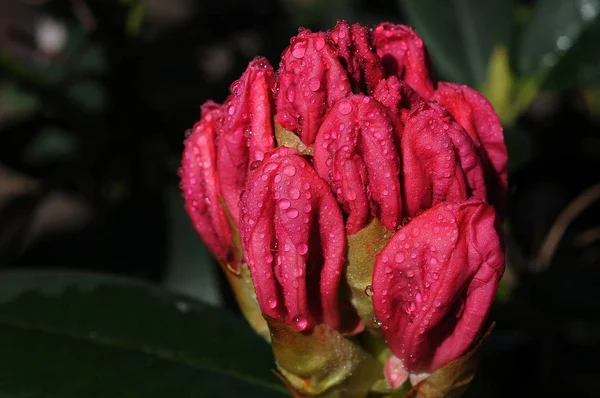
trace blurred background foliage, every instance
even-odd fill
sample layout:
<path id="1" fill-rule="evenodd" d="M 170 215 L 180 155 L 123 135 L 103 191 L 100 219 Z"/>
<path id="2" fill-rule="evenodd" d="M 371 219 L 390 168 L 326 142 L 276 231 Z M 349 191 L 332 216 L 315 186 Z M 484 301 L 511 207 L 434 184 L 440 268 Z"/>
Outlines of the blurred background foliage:
<path id="1" fill-rule="evenodd" d="M 600 396 L 600 158 L 600 0 L 367 0 L 227 0 L 215 1 L 171 0 L 0 0 L 0 267 L 0 287 L 13 293 L 0 293 L 0 335 L 11 350 L 2 349 L 0 370 L 0 391 L 11 396 L 122 396 L 105 386 L 141 382 L 142 374 L 127 367 L 128 361 L 145 365 L 155 386 L 126 396 L 165 396 L 163 391 L 179 391 L 173 396 L 266 396 L 283 394 L 268 372 L 258 375 L 240 358 L 239 346 L 213 340 L 219 330 L 233 340 L 231 321 L 244 337 L 250 333 L 240 320 L 213 307 L 237 312 L 223 276 L 192 228 L 182 207 L 177 174 L 184 133 L 199 117 L 199 106 L 208 99 L 225 100 L 229 87 L 255 55 L 264 55 L 276 66 L 280 53 L 300 26 L 327 30 L 340 18 L 371 24 L 386 20 L 413 25 L 428 45 L 438 79 L 468 84 L 482 91 L 494 105 L 503 121 L 510 158 L 510 214 L 507 223 L 508 266 L 492 316 L 498 324 L 486 346 L 481 367 L 468 395 L 473 397 L 538 396 Z M 125 289 L 122 283 L 84 295 L 90 277 L 68 271 L 83 270 L 131 277 L 187 295 L 164 298 L 146 285 Z M 107 355 L 60 339 L 62 335 L 90 337 L 92 342 L 112 341 L 115 352 Z M 123 309 L 138 311 L 129 328 L 119 331 Z M 178 314 L 192 312 L 195 320 L 184 324 L 164 307 L 167 301 Z M 264 356 L 267 371 L 270 362 L 269 349 L 258 341 L 254 357 Z M 217 387 L 201 395 L 191 393 L 208 379 Z M 135 349 L 136 343 L 143 347 L 134 360 L 116 348 Z M 255 385 L 254 389 L 230 383 L 230 377 Z M 64 370 L 62 384 L 46 372 Z M 63 280 L 80 275 L 74 291 Z M 213 350 L 198 346 L 203 339 L 217 345 Z M 88 319 L 93 309 L 107 322 Z M 181 296 L 193 301 L 199 308 L 191 310 Z M 91 394 L 102 380 L 105 393 Z M 16 292 L 26 294 L 18 300 L 7 300 Z M 149 296 L 157 302 L 151 305 L 141 297 Z M 166 359 L 172 366 L 151 362 Z M 90 374 L 102 374 L 104 379 L 90 378 Z M 113 366 L 122 363 L 128 371 Z"/>

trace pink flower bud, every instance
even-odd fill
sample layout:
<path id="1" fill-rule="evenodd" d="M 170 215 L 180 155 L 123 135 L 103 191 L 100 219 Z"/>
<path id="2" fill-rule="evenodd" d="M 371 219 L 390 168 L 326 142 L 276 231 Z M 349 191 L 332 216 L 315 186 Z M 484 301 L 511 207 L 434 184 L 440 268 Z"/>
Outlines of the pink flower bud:
<path id="1" fill-rule="evenodd" d="M 244 187 L 249 166 L 253 162 L 262 160 L 266 152 L 274 148 L 272 103 L 273 103 L 272 89 L 274 85 L 274 71 L 265 58 L 258 57 L 251 62 L 241 78 L 231 85 L 231 94 L 225 103 L 224 114 L 225 118 L 222 131 L 217 140 L 218 155 L 217 160 L 217 168 L 221 181 L 223 198 L 234 220 L 239 223 L 239 198 Z"/>
<path id="2" fill-rule="evenodd" d="M 213 254 L 222 262 L 227 262 L 232 237 L 232 233 L 224 211 L 220 203 L 220 182 L 216 168 L 216 156 L 215 139 L 218 132 L 218 127 L 223 116 L 223 108 L 213 102 L 208 102 L 202 106 L 201 120 L 194 125 L 192 133 L 185 141 L 181 170 L 181 185 L 185 202 L 185 207 L 192 221 L 193 225 Z"/>
<path id="3" fill-rule="evenodd" d="M 486 189 L 482 165 L 475 146 L 466 132 L 440 104 L 430 102 L 422 104 L 412 111 L 407 119 L 401 139 L 402 167 L 402 183 L 405 214 L 412 217 L 420 210 L 424 210 L 441 201 L 457 201 L 473 197 L 486 199 Z"/>
<path id="4" fill-rule="evenodd" d="M 373 302 L 376 315 L 381 323 L 383 332 L 391 350 L 400 359 L 407 370 L 412 373 L 433 371 L 464 354 L 474 342 L 487 316 L 504 269 L 503 248 L 498 234 L 494 208 L 484 202 L 475 199 L 457 203 L 444 202 L 437 205 L 418 216 L 395 234 L 377 258 L 373 278 Z"/>
<path id="5" fill-rule="evenodd" d="M 392 230 L 398 225 L 401 218 L 402 208 L 399 178 L 399 158 L 394 144 L 395 124 L 385 107 L 377 101 L 364 95 L 353 95 L 339 101 L 330 111 L 320 128 L 315 143 L 314 165 L 318 174 L 329 183 L 331 188 L 348 217 L 347 228 L 349 233 L 355 233 L 368 223 L 371 216 L 375 216 L 388 228 Z"/>
<path id="6" fill-rule="evenodd" d="M 370 43 L 371 41 L 369 30 L 365 27 L 358 24 L 349 24 L 345 21 L 339 21 L 329 34 L 338 49 L 338 55 L 346 69 L 356 92 L 364 89 L 368 94 L 372 94 L 380 80 L 382 80 L 384 76 L 383 68 L 379 56 L 372 51 Z"/>
<path id="7" fill-rule="evenodd" d="M 508 181 L 507 163 L 508 157 L 504 139 L 502 126 L 498 116 L 491 105 L 483 95 L 468 86 L 451 83 L 440 82 L 436 91 L 432 98 L 442 104 L 465 129 L 478 149 L 480 156 L 485 167 L 486 184 L 489 188 L 489 202 L 495 205 L 496 209 L 502 214 L 505 212 Z"/>
<path id="8" fill-rule="evenodd" d="M 374 44 L 377 54 L 381 57 L 384 69 L 387 75 L 394 75 L 403 80 L 419 94 L 425 99 L 429 99 L 434 91 L 431 76 L 429 56 L 421 38 L 410 27 L 403 25 L 397 25 L 385 22 L 375 27 L 373 32 L 374 36 Z"/>
<path id="9" fill-rule="evenodd" d="M 294 148 L 280 147 L 266 155 L 264 160 L 250 175 L 241 201 L 242 217 L 240 229 L 246 261 L 250 269 L 255 288 L 257 299 L 263 313 L 302 331 L 309 331 L 317 324 L 326 324 L 338 330 L 355 328 L 358 323 L 357 314 L 350 308 L 350 314 L 342 314 L 349 306 L 340 302 L 340 280 L 345 259 L 346 241 L 343 219 L 337 204 L 326 183 L 317 175 L 308 162 L 301 157 Z"/>
<path id="10" fill-rule="evenodd" d="M 314 141 L 315 137 L 328 109 L 337 101 L 352 92 L 347 73 L 338 58 L 338 51 L 326 33 L 322 32 L 313 33 L 306 28 L 290 41 L 290 45 L 283 53 L 277 80 L 279 87 L 276 103 L 277 111 L 276 120 L 283 128 L 295 132 L 302 140 L 305 145 L 311 145 Z"/>

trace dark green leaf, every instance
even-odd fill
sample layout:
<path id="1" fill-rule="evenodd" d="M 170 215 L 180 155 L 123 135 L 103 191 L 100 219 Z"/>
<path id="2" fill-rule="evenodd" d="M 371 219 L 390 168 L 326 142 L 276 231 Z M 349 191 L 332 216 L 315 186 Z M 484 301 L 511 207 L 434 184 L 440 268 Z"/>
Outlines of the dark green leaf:
<path id="1" fill-rule="evenodd" d="M 600 8 L 600 0 L 539 0 L 533 10 L 530 21 L 524 31 L 518 56 L 518 64 L 520 72 L 528 77 L 536 75 L 546 77 L 545 84 L 554 87 L 563 87 L 588 81 L 592 78 L 597 79 L 600 75 L 597 71 L 591 69 L 600 65 L 600 55 L 596 47 L 598 38 L 600 38 L 600 28 L 597 16 Z"/>
<path id="2" fill-rule="evenodd" d="M 565 89 L 573 87 L 587 87 L 592 85 L 596 87 L 600 86 L 600 51 L 598 51 L 598 44 L 600 41 L 600 20 L 597 20 L 586 29 L 570 50 L 566 53 L 552 70 L 546 81 L 546 87 L 557 89 Z"/>
<path id="3" fill-rule="evenodd" d="M 128 280 L 84 273 L 7 271 L 0 273 L 0 339 L 4 342 L 0 356 L 0 396 L 39 397 L 259 397 L 285 397 L 285 389 L 270 371 L 274 366 L 269 346 L 249 328 L 242 319 L 221 310 L 192 301 L 187 297 L 168 293 L 157 288 Z"/>
<path id="4" fill-rule="evenodd" d="M 399 0 L 407 15 L 410 23 L 423 38 L 431 54 L 434 64 L 444 79 L 466 84 L 480 88 L 486 77 L 487 65 L 494 47 L 498 44 L 506 41 L 512 24 L 512 17 L 514 10 L 514 0 L 490 0 L 486 1 L 476 0 Z"/>
<path id="5" fill-rule="evenodd" d="M 222 271 L 194 228 L 184 208 L 183 201 L 179 190 L 174 187 L 167 190 L 167 207 L 170 234 L 168 267 L 164 283 L 170 289 L 190 295 L 203 302 L 214 305 L 221 305 L 223 301 L 219 291 L 218 274 Z"/>

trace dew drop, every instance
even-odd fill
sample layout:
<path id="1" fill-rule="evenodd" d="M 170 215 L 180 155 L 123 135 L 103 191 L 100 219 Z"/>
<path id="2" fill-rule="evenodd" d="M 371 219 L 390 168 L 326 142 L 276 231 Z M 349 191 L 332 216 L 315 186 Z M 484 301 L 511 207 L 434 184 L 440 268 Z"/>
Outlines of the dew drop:
<path id="1" fill-rule="evenodd" d="M 397 252 L 395 256 L 395 260 L 397 263 L 401 263 L 405 260 L 405 256 L 403 252 Z"/>
<path id="2" fill-rule="evenodd" d="M 350 114 L 353 108 L 351 103 L 347 100 L 341 100 L 338 105 L 338 109 L 339 111 L 342 115 L 346 115 Z"/>
<path id="3" fill-rule="evenodd" d="M 291 188 L 289 191 L 290 198 L 294 200 L 298 199 L 300 197 L 300 193 L 299 189 L 295 188 Z"/>
<path id="4" fill-rule="evenodd" d="M 294 102 L 295 96 L 295 90 L 293 86 L 291 86 L 287 89 L 286 93 L 286 97 L 289 102 Z"/>
<path id="5" fill-rule="evenodd" d="M 297 247 L 297 251 L 300 255 L 304 255 L 308 252 L 308 248 L 307 244 L 303 243 L 300 243 Z"/>
<path id="6" fill-rule="evenodd" d="M 294 324 L 299 331 L 301 331 L 305 330 L 308 324 L 306 317 L 300 314 L 294 316 L 292 320 Z"/>
<path id="7" fill-rule="evenodd" d="M 373 296 L 373 294 L 374 294 L 372 285 L 367 285 L 364 290 L 365 295 L 369 297 Z"/>
<path id="8" fill-rule="evenodd" d="M 300 43 L 295 46 L 296 47 L 292 50 L 292 54 L 295 58 L 300 59 L 304 57 L 306 51 L 306 47 L 300 44 Z"/>
<path id="9" fill-rule="evenodd" d="M 269 308 L 274 309 L 277 305 L 277 301 L 273 298 L 269 298 L 267 301 L 267 304 Z"/>
<path id="10" fill-rule="evenodd" d="M 287 176 L 294 176 L 296 173 L 296 167 L 292 165 L 288 165 L 283 168 L 283 174 L 285 174 Z"/>
<path id="11" fill-rule="evenodd" d="M 317 77 L 313 77 L 309 79 L 308 84 L 309 89 L 314 92 L 315 91 L 319 90 L 321 84 L 318 78 Z"/>
<path id="12" fill-rule="evenodd" d="M 380 328 L 382 324 L 382 323 L 378 318 L 374 316 L 375 317 L 371 318 L 371 325 L 375 328 Z"/>
<path id="13" fill-rule="evenodd" d="M 321 37 L 317 37 L 314 41 L 314 46 L 315 50 L 319 51 L 324 48 L 325 44 L 325 40 Z"/>
<path id="14" fill-rule="evenodd" d="M 287 211 L 287 216 L 292 219 L 293 219 L 297 218 L 299 213 L 298 210 L 294 209 L 291 209 Z"/>
<path id="15" fill-rule="evenodd" d="M 278 204 L 279 208 L 283 210 L 284 210 L 288 209 L 291 205 L 291 203 L 289 200 L 285 199 L 281 199 Z"/>

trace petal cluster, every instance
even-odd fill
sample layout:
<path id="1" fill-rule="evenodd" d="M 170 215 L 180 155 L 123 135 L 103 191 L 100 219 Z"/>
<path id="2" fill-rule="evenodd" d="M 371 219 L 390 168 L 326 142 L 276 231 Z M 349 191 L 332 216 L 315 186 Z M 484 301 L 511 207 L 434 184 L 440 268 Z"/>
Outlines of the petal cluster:
<path id="1" fill-rule="evenodd" d="M 292 325 L 299 330 L 310 329 L 317 324 L 324 323 L 338 330 L 342 329 L 338 289 L 343 269 L 346 244 L 342 215 L 336 201 L 323 180 L 319 178 L 309 163 L 300 156 L 295 149 L 282 147 L 268 154 L 265 159 L 249 176 L 246 190 L 241 198 L 243 219 L 241 225 L 241 235 L 259 303 L 267 303 L 262 309 L 266 315 Z"/>
<path id="2" fill-rule="evenodd" d="M 481 200 L 472 199 L 468 201 L 454 203 L 450 202 L 440 203 L 416 217 L 396 234 L 378 256 L 373 274 L 374 307 L 392 352 L 402 360 L 405 368 L 412 372 L 423 372 L 439 368 L 464 353 L 471 345 L 485 320 L 504 267 L 504 257 L 496 228 L 495 209 Z"/>
<path id="3" fill-rule="evenodd" d="M 433 81 L 427 49 L 415 31 L 407 26 L 382 23 L 372 29 L 342 21 L 326 33 L 302 29 L 283 52 L 277 73 L 265 58 L 256 58 L 231 88 L 231 94 L 222 105 L 206 102 L 190 137 L 186 139 L 180 175 L 185 205 L 197 231 L 215 256 L 231 270 L 247 265 L 260 311 L 271 324 L 283 324 L 308 336 L 320 325 L 346 335 L 359 333 L 364 327 L 379 327 L 393 355 L 383 371 L 391 386 L 397 386 L 411 374 L 432 372 L 464 354 L 474 344 L 486 320 L 504 265 L 501 223 L 506 207 L 507 177 L 507 154 L 500 122 L 490 103 L 477 91 L 458 84 Z M 374 323 L 364 325 L 352 305 L 363 281 L 372 274 L 371 283 L 363 287 L 369 306 L 360 313 L 375 313 Z M 367 249 L 359 264 L 353 263 L 348 277 L 348 252 L 361 250 L 348 243 L 361 242 Z M 369 228 L 383 233 L 355 235 Z"/>

